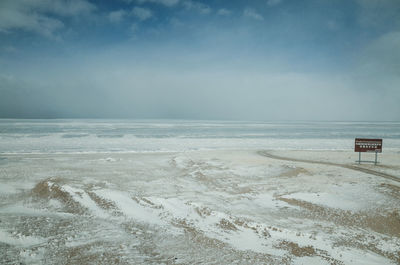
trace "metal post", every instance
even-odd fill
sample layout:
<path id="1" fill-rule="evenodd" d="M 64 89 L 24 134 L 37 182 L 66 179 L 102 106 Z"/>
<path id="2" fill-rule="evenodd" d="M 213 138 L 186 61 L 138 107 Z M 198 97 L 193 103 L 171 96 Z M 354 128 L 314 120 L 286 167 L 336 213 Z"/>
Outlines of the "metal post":
<path id="1" fill-rule="evenodd" d="M 359 161 L 358 161 L 360 165 L 361 163 L 361 152 L 359 152 Z"/>
<path id="2" fill-rule="evenodd" d="M 375 165 L 377 165 L 377 154 L 378 152 L 376 150 L 375 155 Z"/>

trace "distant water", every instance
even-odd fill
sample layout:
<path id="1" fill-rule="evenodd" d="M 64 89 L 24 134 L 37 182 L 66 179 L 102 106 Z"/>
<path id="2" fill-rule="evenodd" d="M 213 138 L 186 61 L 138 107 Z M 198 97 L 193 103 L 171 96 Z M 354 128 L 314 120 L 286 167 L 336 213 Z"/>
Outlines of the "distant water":
<path id="1" fill-rule="evenodd" d="M 205 149 L 343 149 L 353 149 L 354 137 L 379 138 L 384 138 L 384 149 L 400 149 L 400 122 L 245 122 L 154 120 L 84 120 L 80 119 L 50 120 L 24 120 L 0 119 L 0 153 L 82 152 L 140 152 L 163 151 L 179 151 Z"/>

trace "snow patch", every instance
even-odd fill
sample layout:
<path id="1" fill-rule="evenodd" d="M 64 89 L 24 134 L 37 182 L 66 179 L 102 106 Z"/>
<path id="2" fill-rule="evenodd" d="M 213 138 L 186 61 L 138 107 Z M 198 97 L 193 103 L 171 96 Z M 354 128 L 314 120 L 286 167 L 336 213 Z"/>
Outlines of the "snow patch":
<path id="1" fill-rule="evenodd" d="M 129 193 L 119 191 L 109 190 L 98 190 L 94 192 L 99 196 L 110 201 L 114 202 L 117 207 L 128 217 L 132 218 L 138 221 L 155 225 L 165 225 L 165 223 L 160 217 L 158 213 L 150 208 L 146 208 L 140 205 L 137 201 L 133 200 Z"/>
<path id="2" fill-rule="evenodd" d="M 46 239 L 39 237 L 25 236 L 21 234 L 17 233 L 15 233 L 11 234 L 5 231 L 1 230 L 0 231 L 0 242 L 10 245 L 12 245 L 20 247 L 29 247 L 42 244 L 46 242 Z"/>
<path id="3" fill-rule="evenodd" d="M 384 195 L 376 193 L 376 191 L 369 187 L 357 185 L 344 185 L 342 186 L 330 187 L 329 191 L 313 192 L 300 192 L 282 196 L 282 198 L 294 199 L 299 200 L 306 201 L 314 204 L 326 206 L 331 208 L 335 208 L 343 210 L 356 211 L 377 208 L 381 206 L 383 202 L 387 201 Z M 363 190 L 362 194 L 359 190 Z"/>
<path id="4" fill-rule="evenodd" d="M 307 257 L 301 257 L 295 258 L 292 262 L 293 265 L 330 265 L 331 263 L 324 259 L 320 257 L 314 257 L 316 256 L 311 257 L 305 256 Z"/>

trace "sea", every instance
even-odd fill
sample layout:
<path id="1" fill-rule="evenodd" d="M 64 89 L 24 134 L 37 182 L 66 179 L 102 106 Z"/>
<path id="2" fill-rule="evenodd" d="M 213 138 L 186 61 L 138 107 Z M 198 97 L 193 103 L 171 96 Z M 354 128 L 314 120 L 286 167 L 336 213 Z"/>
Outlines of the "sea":
<path id="1" fill-rule="evenodd" d="M 195 150 L 234 149 L 300 150 L 346 150 L 354 148 L 354 141 L 355 137 L 364 138 L 382 138 L 384 150 L 396 149 L 400 148 L 400 122 L 345 122 L 303 121 L 290 122 L 286 121 L 272 122 L 218 121 L 186 120 L 137 120 L 75 119 L 0 119 L 0 153 L 79 153 L 102 152 L 167 152 Z"/>

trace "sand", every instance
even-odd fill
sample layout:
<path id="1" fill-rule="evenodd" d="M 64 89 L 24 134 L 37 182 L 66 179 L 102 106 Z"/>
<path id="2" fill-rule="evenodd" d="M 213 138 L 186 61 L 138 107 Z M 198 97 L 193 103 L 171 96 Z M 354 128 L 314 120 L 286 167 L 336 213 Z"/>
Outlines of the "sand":
<path id="1" fill-rule="evenodd" d="M 351 151 L 313 151 L 216 150 L 160 153 L 27 154 L 2 154 L 0 168 L 0 264 L 274 264 L 400 264 L 400 152 L 393 150 L 380 155 L 378 165 L 355 163 L 359 155 Z"/>

